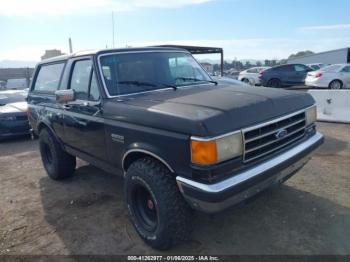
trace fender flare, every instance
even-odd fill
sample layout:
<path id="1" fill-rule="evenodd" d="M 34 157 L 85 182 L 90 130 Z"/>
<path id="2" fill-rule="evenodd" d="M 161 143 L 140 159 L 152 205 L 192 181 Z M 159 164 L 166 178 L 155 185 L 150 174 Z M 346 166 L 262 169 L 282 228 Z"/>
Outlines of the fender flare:
<path id="1" fill-rule="evenodd" d="M 150 156 L 156 159 L 166 166 L 169 170 L 171 173 L 175 173 L 174 169 L 171 166 L 163 157 L 159 156 L 159 154 L 155 153 L 155 151 L 148 147 L 138 144 L 138 146 L 137 148 L 133 146 L 129 147 L 130 148 L 126 150 L 122 158 L 122 168 L 125 173 L 126 171 L 126 161 L 128 157 L 135 153 L 142 153 L 142 154 Z"/>
<path id="2" fill-rule="evenodd" d="M 55 132 L 47 121 L 43 120 L 39 121 L 36 127 L 36 129 L 39 137 L 40 131 L 41 129 L 46 128 L 49 130 L 49 131 L 54 137 L 58 142 L 62 148 L 63 149 L 65 149 L 63 142 L 58 137 Z"/>

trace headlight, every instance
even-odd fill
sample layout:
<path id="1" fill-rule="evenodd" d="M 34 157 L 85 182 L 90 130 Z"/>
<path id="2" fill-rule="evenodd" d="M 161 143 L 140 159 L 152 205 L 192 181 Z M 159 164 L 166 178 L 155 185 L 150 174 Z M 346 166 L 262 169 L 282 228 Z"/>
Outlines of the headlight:
<path id="1" fill-rule="evenodd" d="M 313 107 L 308 108 L 305 113 L 306 115 L 306 126 L 308 126 L 316 122 L 317 120 L 317 110 L 316 106 L 311 106 Z"/>
<path id="2" fill-rule="evenodd" d="M 191 153 L 192 163 L 202 165 L 206 165 L 215 164 L 227 160 L 234 158 L 243 154 L 243 147 L 242 136 L 241 132 L 237 132 L 226 136 L 211 140 L 208 140 L 196 138 L 192 138 L 191 143 Z"/>

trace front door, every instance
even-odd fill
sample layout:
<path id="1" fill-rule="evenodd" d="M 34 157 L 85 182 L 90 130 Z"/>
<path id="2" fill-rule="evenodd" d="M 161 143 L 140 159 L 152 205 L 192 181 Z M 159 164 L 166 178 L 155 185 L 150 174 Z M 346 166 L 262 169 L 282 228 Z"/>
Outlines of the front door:
<path id="1" fill-rule="evenodd" d="M 102 115 L 100 94 L 91 59 L 86 59 L 84 60 L 78 60 L 73 63 L 70 79 L 69 88 L 75 90 L 75 101 L 70 102 L 65 105 L 64 121 L 65 143 L 71 147 L 77 150 L 99 159 L 104 160 L 106 159 L 106 154 L 105 131 Z"/>

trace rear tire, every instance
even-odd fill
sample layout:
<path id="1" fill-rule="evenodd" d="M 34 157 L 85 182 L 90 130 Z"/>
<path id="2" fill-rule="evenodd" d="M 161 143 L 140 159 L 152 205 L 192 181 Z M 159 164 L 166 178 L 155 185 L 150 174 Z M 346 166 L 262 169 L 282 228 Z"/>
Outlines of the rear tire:
<path id="1" fill-rule="evenodd" d="M 177 186 L 175 179 L 167 168 L 153 158 L 147 157 L 138 160 L 131 164 L 127 171 L 124 183 L 124 191 L 126 203 L 131 220 L 137 232 L 143 240 L 150 246 L 156 249 L 165 250 L 178 243 L 189 239 L 192 231 L 192 210 L 183 198 Z"/>
<path id="2" fill-rule="evenodd" d="M 243 82 L 246 84 L 251 85 L 250 80 L 246 78 L 242 79 L 242 83 Z"/>
<path id="3" fill-rule="evenodd" d="M 39 143 L 41 156 L 44 167 L 48 175 L 52 179 L 57 180 L 61 180 L 71 176 L 74 173 L 76 165 L 76 158 L 63 150 L 61 146 L 51 132 L 46 128 L 40 132 L 39 137 Z"/>
<path id="4" fill-rule="evenodd" d="M 329 85 L 329 89 L 332 89 L 337 90 L 342 89 L 343 85 L 343 83 L 339 80 L 333 80 Z"/>
<path id="5" fill-rule="evenodd" d="M 281 88 L 282 86 L 282 84 L 280 80 L 278 79 L 273 79 L 269 80 L 267 85 L 268 87 L 277 88 Z"/>

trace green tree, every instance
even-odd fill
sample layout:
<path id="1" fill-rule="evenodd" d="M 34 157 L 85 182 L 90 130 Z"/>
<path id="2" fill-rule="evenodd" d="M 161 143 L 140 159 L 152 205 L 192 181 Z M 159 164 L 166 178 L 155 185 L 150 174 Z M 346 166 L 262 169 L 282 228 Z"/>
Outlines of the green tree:
<path id="1" fill-rule="evenodd" d="M 301 57 L 314 54 L 314 52 L 309 50 L 305 50 L 307 51 L 300 51 L 295 54 L 291 54 L 288 58 L 289 59 L 298 58 L 296 57 Z"/>

